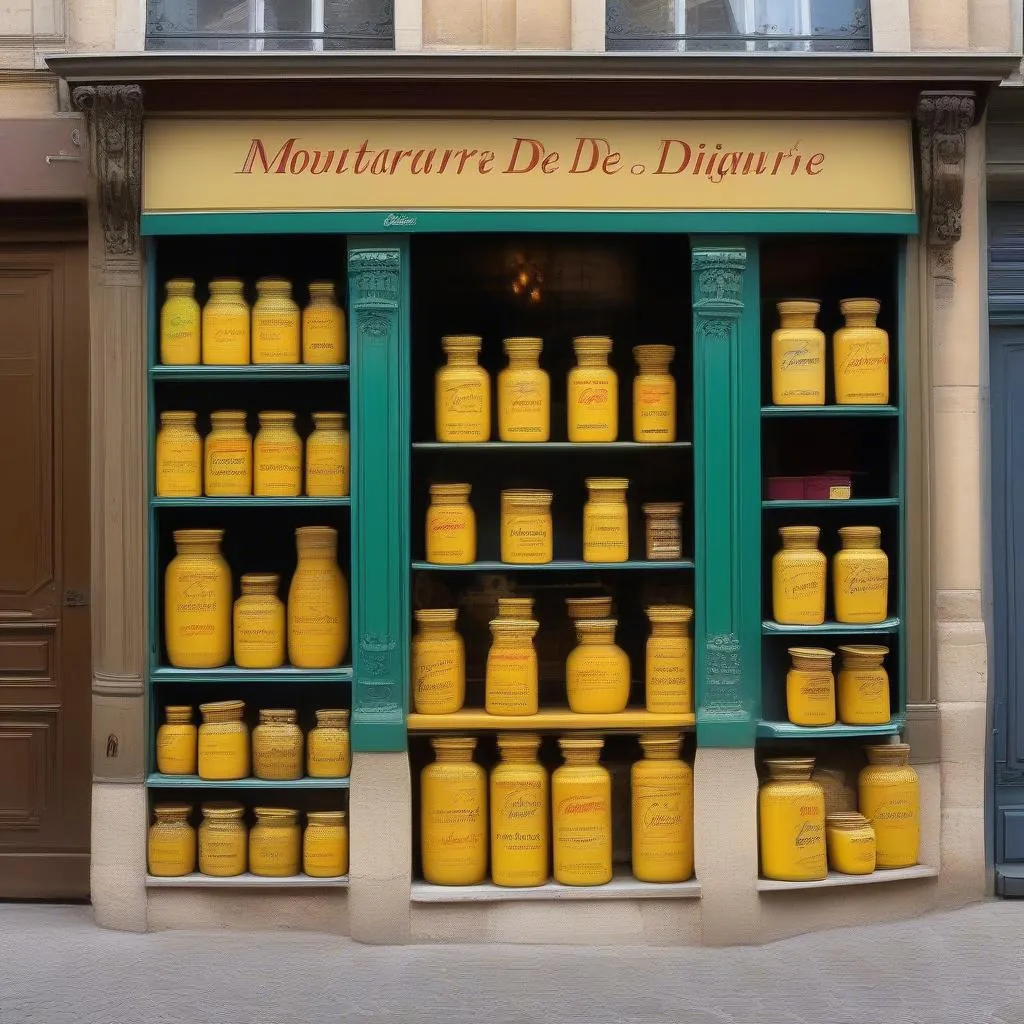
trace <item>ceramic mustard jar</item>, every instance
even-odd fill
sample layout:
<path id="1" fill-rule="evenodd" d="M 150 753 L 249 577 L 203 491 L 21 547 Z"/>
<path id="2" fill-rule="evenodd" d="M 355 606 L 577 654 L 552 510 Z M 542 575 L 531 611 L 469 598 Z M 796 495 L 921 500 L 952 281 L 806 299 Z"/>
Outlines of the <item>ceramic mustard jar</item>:
<path id="1" fill-rule="evenodd" d="M 208 365 L 244 365 L 250 363 L 250 310 L 243 293 L 243 282 L 238 279 L 213 279 L 209 285 L 210 295 L 202 310 L 202 363 Z"/>
<path id="2" fill-rule="evenodd" d="M 499 372 L 497 381 L 498 423 L 499 440 L 509 442 L 546 442 L 550 436 L 550 381 L 547 372 L 539 367 L 539 358 L 543 344 L 540 338 L 517 337 L 504 339 L 504 348 L 509 360 L 508 366 Z"/>
<path id="3" fill-rule="evenodd" d="M 633 385 L 633 401 L 634 441 L 649 443 L 667 443 L 676 441 L 676 384 L 668 368 L 675 354 L 675 348 L 669 345 L 655 344 L 645 344 L 634 347 L 633 352 L 639 370 Z"/>
<path id="4" fill-rule="evenodd" d="M 820 625 L 825 621 L 827 558 L 817 547 L 821 529 L 815 526 L 788 526 L 778 528 L 783 547 L 774 554 L 772 561 L 772 614 L 775 621 L 783 624 Z"/>
<path id="5" fill-rule="evenodd" d="M 814 324 L 820 309 L 820 303 L 812 300 L 788 300 L 777 303 L 781 326 L 773 332 L 771 340 L 772 360 L 772 400 L 775 405 L 823 405 L 825 401 L 825 336 Z"/>
<path id="6" fill-rule="evenodd" d="M 306 774 L 313 778 L 343 778 L 349 776 L 351 769 L 351 749 L 349 725 L 350 712 L 346 709 L 319 709 L 315 711 L 316 725 L 306 736 Z"/>
<path id="7" fill-rule="evenodd" d="M 463 640 L 456 629 L 457 608 L 442 609 L 417 609 L 413 615 L 418 629 L 411 642 L 411 665 L 413 702 L 416 712 L 422 714 L 449 714 L 461 710 L 465 700 L 465 648 Z"/>
<path id="8" fill-rule="evenodd" d="M 350 472 L 351 466 L 350 435 L 346 425 L 346 414 L 338 412 L 313 412 L 314 429 L 306 440 L 305 479 L 305 492 L 307 496 L 322 497 L 348 496 L 350 492 Z"/>
<path id="9" fill-rule="evenodd" d="M 490 623 L 493 641 L 487 656 L 485 682 L 485 709 L 490 715 L 532 715 L 538 713 L 538 663 L 533 641 L 539 626 L 537 620 L 509 619 L 495 618 Z"/>
<path id="10" fill-rule="evenodd" d="M 240 582 L 241 596 L 234 602 L 233 621 L 233 643 L 235 664 L 242 668 L 253 669 L 271 669 L 280 667 L 285 662 L 285 606 L 278 596 L 279 576 L 273 573 L 263 574 L 242 574 Z"/>
<path id="11" fill-rule="evenodd" d="M 859 875 L 873 873 L 876 865 L 876 841 L 873 827 L 866 817 L 856 812 L 847 812 L 826 815 L 826 839 L 828 863 L 832 870 L 845 874 Z"/>
<path id="12" fill-rule="evenodd" d="M 224 534 L 223 530 L 188 529 L 174 531 L 173 537 L 177 553 L 170 561 L 165 572 L 164 595 L 165 638 L 168 661 L 175 668 L 217 668 L 228 663 L 231 653 L 231 574 L 220 547 Z"/>
<path id="13" fill-rule="evenodd" d="M 243 720 L 245 705 L 240 699 L 200 704 L 202 722 L 198 731 L 198 775 L 204 780 L 231 781 L 247 778 L 250 768 L 250 739 L 248 727 Z"/>
<path id="14" fill-rule="evenodd" d="M 647 711 L 656 713 L 693 714 L 693 653 L 689 630 L 694 610 L 686 606 L 665 604 L 648 607 L 646 613 L 651 625 L 651 632 L 646 644 L 645 681 L 645 706 Z"/>
<path id="15" fill-rule="evenodd" d="M 594 596 L 590 597 L 567 597 L 565 600 L 567 616 L 574 621 L 581 619 L 604 618 L 611 618 L 613 610 L 613 600 L 611 596 Z"/>
<path id="16" fill-rule="evenodd" d="M 665 561 L 682 559 L 682 502 L 649 502 L 641 505 L 645 520 L 645 548 L 646 558 L 651 561 Z"/>
<path id="17" fill-rule="evenodd" d="M 615 644 L 615 633 L 618 623 L 614 618 L 600 619 L 579 619 L 575 621 L 578 644 L 569 654 L 566 665 L 566 690 L 569 707 L 573 712 L 587 714 L 612 714 L 624 711 L 628 703 L 630 688 L 630 664 L 628 654 Z"/>
<path id="18" fill-rule="evenodd" d="M 612 878 L 612 846 L 611 779 L 608 770 L 598 762 L 605 740 L 599 735 L 577 734 L 558 738 L 565 762 L 553 772 L 551 780 L 553 875 L 556 882 L 566 885 L 582 886 L 607 884 Z"/>
<path id="19" fill-rule="evenodd" d="M 889 564 L 887 555 L 881 550 L 881 529 L 875 526 L 846 526 L 839 529 L 842 548 L 834 556 L 832 565 L 833 593 L 836 621 L 846 623 L 878 623 L 884 621 L 888 613 L 888 592 Z"/>
<path id="20" fill-rule="evenodd" d="M 553 495 L 551 491 L 526 489 L 514 490 L 502 490 L 501 505 L 500 552 L 502 561 L 515 564 L 543 564 L 551 561 L 553 557 L 553 530 L 551 508 Z"/>
<path id="21" fill-rule="evenodd" d="M 259 709 L 259 722 L 252 734 L 252 753 L 253 773 L 256 778 L 277 781 L 286 781 L 301 778 L 303 773 L 303 734 L 297 723 L 297 712 L 293 709 Z"/>
<path id="22" fill-rule="evenodd" d="M 204 441 L 204 483 L 206 496 L 248 496 L 252 494 L 253 469 L 253 450 L 252 439 L 246 428 L 246 412 L 237 410 L 219 410 L 211 413 L 211 430 Z"/>
<path id="23" fill-rule="evenodd" d="M 534 601 L 533 597 L 519 596 L 507 596 L 497 598 L 497 618 L 512 619 L 532 619 Z"/>
<path id="24" fill-rule="evenodd" d="M 166 298 L 161 308 L 160 319 L 160 363 L 167 365 L 194 365 L 200 363 L 201 351 L 201 314 L 199 305 L 195 298 L 195 280 L 179 278 L 166 281 Z"/>
<path id="25" fill-rule="evenodd" d="M 328 365 L 333 364 L 344 364 L 347 358 L 347 338 L 345 313 L 337 303 L 334 283 L 329 281 L 314 281 L 309 284 L 309 301 L 302 313 L 302 362 L 306 364 Z"/>
<path id="26" fill-rule="evenodd" d="M 290 663 L 297 668 L 331 669 L 340 665 L 349 645 L 349 595 L 347 582 L 337 562 L 338 533 L 334 528 L 325 526 L 308 526 L 296 528 L 297 566 L 289 587 L 287 614 L 288 655 Z"/>
<path id="27" fill-rule="evenodd" d="M 293 299 L 291 283 L 283 278 L 260 278 L 256 284 L 257 298 L 252 308 L 252 341 L 251 356 L 253 364 L 299 364 L 301 352 L 299 307 Z"/>
<path id="28" fill-rule="evenodd" d="M 515 887 L 539 886 L 547 881 L 549 873 L 548 857 L 549 835 L 549 783 L 547 771 L 537 758 L 541 740 L 537 733 L 498 733 L 497 744 L 501 759 L 490 773 L 490 825 L 491 881 L 497 885 Z"/>
<path id="29" fill-rule="evenodd" d="M 155 449 L 155 492 L 158 497 L 197 497 L 202 495 L 203 485 L 203 442 L 196 428 L 196 413 L 191 411 L 166 411 L 160 413 L 160 427 L 157 434 Z"/>
<path id="30" fill-rule="evenodd" d="M 491 440 L 491 403 L 489 374 L 477 362 L 483 339 L 477 336 L 451 335 L 442 338 L 442 347 L 447 356 L 447 364 L 438 370 L 435 377 L 435 428 L 436 440 L 442 442 L 483 442 Z"/>
<path id="31" fill-rule="evenodd" d="M 263 411 L 258 414 L 259 429 L 254 440 L 253 451 L 254 470 L 253 479 L 253 493 L 258 496 L 296 497 L 302 493 L 302 441 L 294 427 L 295 414 L 287 411 Z"/>
<path id="32" fill-rule="evenodd" d="M 203 804 L 201 808 L 203 818 L 198 831 L 198 860 L 200 873 L 216 877 L 235 877 L 245 872 L 248 865 L 248 832 L 244 820 L 245 809 L 241 804 L 229 802 L 212 802 Z"/>
<path id="33" fill-rule="evenodd" d="M 889 338 L 886 331 L 876 325 L 881 306 L 877 300 L 866 298 L 851 298 L 840 301 L 840 308 L 846 323 L 833 334 L 834 385 L 837 404 L 886 405 L 889 400 Z"/>
<path id="34" fill-rule="evenodd" d="M 430 484 L 430 503 L 426 516 L 426 560 L 435 564 L 468 564 L 475 561 L 477 544 L 475 514 L 469 502 L 471 485 L 467 483 Z"/>
<path id="35" fill-rule="evenodd" d="M 876 840 L 876 866 L 880 869 L 904 868 L 918 864 L 920 837 L 920 799 L 918 774 L 909 763 L 910 747 L 905 742 L 864 747 L 868 763 L 858 776 L 858 795 L 859 811 L 873 824 Z"/>
<path id="36" fill-rule="evenodd" d="M 875 725 L 888 723 L 891 717 L 889 676 L 882 662 L 889 652 L 887 647 L 868 645 L 845 645 L 838 648 L 842 660 L 838 678 L 838 712 L 840 721 L 849 725 Z"/>
<path id="37" fill-rule="evenodd" d="M 824 796 L 821 786 L 811 780 L 813 758 L 777 758 L 764 761 L 769 774 L 768 780 L 761 785 L 758 798 L 761 872 L 764 878 L 782 881 L 804 881 L 823 880 L 827 875 Z"/>
<path id="38" fill-rule="evenodd" d="M 477 885 L 486 878 L 488 826 L 487 782 L 485 770 L 471 760 L 477 742 L 475 737 L 439 736 L 430 738 L 437 759 L 422 770 L 420 794 L 421 822 L 420 832 L 422 869 L 426 882 L 441 885 Z"/>
<path id="39" fill-rule="evenodd" d="M 835 682 L 832 670 L 833 652 L 822 648 L 794 648 L 787 649 L 792 661 L 786 677 L 787 720 L 796 725 L 805 726 L 826 726 L 835 724 L 836 718 Z"/>
<path id="40" fill-rule="evenodd" d="M 694 868 L 693 774 L 689 765 L 680 758 L 681 733 L 654 731 L 640 734 L 640 742 L 645 757 L 631 765 L 631 813 L 632 869 L 634 877 L 641 881 L 656 883 L 681 882 L 691 878 Z"/>
<path id="41" fill-rule="evenodd" d="M 342 877 L 348 873 L 349 859 L 349 834 L 344 810 L 312 811 L 307 813 L 307 824 L 303 837 L 303 873 L 311 877 L 318 878 Z"/>
<path id="42" fill-rule="evenodd" d="M 297 810 L 286 808 L 254 807 L 256 823 L 249 833 L 249 867 L 252 874 L 263 877 L 290 877 L 299 874 L 301 859 L 301 837 Z"/>
<path id="43" fill-rule="evenodd" d="M 629 556 L 628 508 L 626 502 L 626 492 L 630 483 L 626 478 L 588 477 L 584 480 L 589 494 L 583 513 L 583 560 L 589 562 L 626 562 Z"/>
<path id="44" fill-rule="evenodd" d="M 568 441 L 576 443 L 599 442 L 615 442 L 618 438 L 618 379 L 616 371 L 607 364 L 612 347 L 612 339 L 607 337 L 586 336 L 573 339 L 573 346 L 578 364 L 569 370 L 567 377 L 567 429 Z"/>
<path id="45" fill-rule="evenodd" d="M 155 804 L 153 810 L 155 820 L 148 830 L 147 845 L 148 873 L 157 877 L 179 877 L 193 873 L 196 865 L 196 831 L 189 821 L 192 808 L 185 804 Z"/>
<path id="46" fill-rule="evenodd" d="M 157 772 L 167 775 L 194 775 L 197 771 L 197 727 L 192 723 L 193 711 L 192 706 L 182 705 L 170 705 L 165 708 L 165 722 L 157 729 L 156 746 Z"/>

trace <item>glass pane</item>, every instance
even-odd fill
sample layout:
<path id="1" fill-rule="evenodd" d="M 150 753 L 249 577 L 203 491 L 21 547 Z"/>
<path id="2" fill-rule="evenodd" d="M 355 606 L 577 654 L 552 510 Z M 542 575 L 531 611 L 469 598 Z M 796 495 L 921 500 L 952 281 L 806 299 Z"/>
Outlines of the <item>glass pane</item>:
<path id="1" fill-rule="evenodd" d="M 817 51 L 871 50 L 869 0 L 811 0 L 811 32 L 814 37 L 813 49 Z"/>
<path id="2" fill-rule="evenodd" d="M 310 0 L 265 0 L 265 9 L 263 30 L 266 34 L 263 45 L 265 50 L 307 50 L 313 48 L 313 41 L 309 34 L 312 30 Z"/>
<path id="3" fill-rule="evenodd" d="M 676 34 L 676 0 L 607 0 L 606 13 L 606 49 L 613 51 L 625 51 L 676 50 L 680 45 L 671 37 Z"/>
<path id="4" fill-rule="evenodd" d="M 743 14 L 744 0 L 686 0 L 686 11 L 685 28 L 687 40 L 685 48 L 689 51 L 733 51 L 746 49 L 745 43 L 739 39 L 745 33 L 745 20 Z"/>
<path id="5" fill-rule="evenodd" d="M 394 0 L 324 0 L 325 49 L 345 50 L 370 49 L 389 49 L 394 47 Z"/>
<path id="6" fill-rule="evenodd" d="M 199 50 L 250 49 L 254 24 L 254 0 L 147 0 L 147 47 L 151 49 Z"/>
<path id="7" fill-rule="evenodd" d="M 799 39 L 808 35 L 808 29 L 802 22 L 801 11 L 802 5 L 801 0 L 756 0 L 755 7 L 753 31 L 760 36 L 776 36 L 780 38 L 758 43 L 757 49 L 773 51 L 804 50 L 809 47 Z"/>

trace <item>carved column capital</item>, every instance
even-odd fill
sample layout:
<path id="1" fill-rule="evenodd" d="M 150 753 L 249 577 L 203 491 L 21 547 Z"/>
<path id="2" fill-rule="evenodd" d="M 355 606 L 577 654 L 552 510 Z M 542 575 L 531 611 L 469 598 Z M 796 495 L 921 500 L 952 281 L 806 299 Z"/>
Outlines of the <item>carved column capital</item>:
<path id="1" fill-rule="evenodd" d="M 925 221 L 926 240 L 932 246 L 949 246 L 961 239 L 967 131 L 975 122 L 977 106 L 975 92 L 922 92 L 916 110 L 922 181 L 922 215 Z"/>

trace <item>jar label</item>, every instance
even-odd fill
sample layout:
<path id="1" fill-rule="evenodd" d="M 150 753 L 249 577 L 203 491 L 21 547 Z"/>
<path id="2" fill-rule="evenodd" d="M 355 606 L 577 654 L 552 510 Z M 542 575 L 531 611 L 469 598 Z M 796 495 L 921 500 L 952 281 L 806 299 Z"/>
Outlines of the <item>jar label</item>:
<path id="1" fill-rule="evenodd" d="M 287 876 L 298 874 L 299 864 L 300 840 L 298 826 L 268 826 L 257 824 L 250 834 L 249 852 L 250 856 L 250 869 L 256 874 Z"/>
<path id="2" fill-rule="evenodd" d="M 348 731 L 344 729 L 317 726 L 307 736 L 307 761 L 308 773 L 313 777 L 343 777 L 349 774 L 350 762 L 350 748 Z"/>
<path id="3" fill-rule="evenodd" d="M 503 519 L 502 538 L 502 560 L 510 562 L 550 562 L 552 555 L 551 517 L 544 513 L 507 513 Z"/>
<path id="4" fill-rule="evenodd" d="M 675 389 L 673 383 L 647 382 L 638 377 L 634 393 L 635 399 L 635 434 L 637 440 L 656 441 L 668 441 L 675 437 Z"/>
<path id="5" fill-rule="evenodd" d="M 648 864 L 667 865 L 686 857 L 691 846 L 692 824 L 692 797 L 682 791 L 679 779 L 639 779 L 634 781 L 632 819 L 634 849 Z"/>
<path id="6" fill-rule="evenodd" d="M 792 564 L 780 559 L 775 562 L 774 573 L 774 588 L 777 601 L 781 606 L 774 609 L 775 617 L 781 621 L 798 618 L 823 619 L 825 607 L 825 581 L 826 573 L 824 561 L 814 565 L 803 563 Z"/>
<path id="7" fill-rule="evenodd" d="M 471 560 L 471 544 L 473 531 L 472 514 L 468 508 L 455 506 L 432 506 L 428 514 L 427 545 L 427 560 L 454 563 Z"/>
<path id="8" fill-rule="evenodd" d="M 418 640 L 414 650 L 412 670 L 414 700 L 417 711 L 421 713 L 446 713 L 461 707 L 464 690 L 464 661 L 453 649 L 454 643 L 434 643 Z"/>
<path id="9" fill-rule="evenodd" d="M 172 830 L 158 824 L 151 827 L 148 839 L 148 861 L 150 872 L 155 875 L 174 876 L 187 874 L 195 869 L 195 834 L 191 826 L 183 823 L 175 826 Z"/>
<path id="10" fill-rule="evenodd" d="M 251 446 L 249 440 L 216 440 L 211 437 L 207 440 L 206 463 L 206 483 L 208 494 L 239 493 L 247 494 L 250 488 L 251 468 Z"/>
<path id="11" fill-rule="evenodd" d="M 254 361 L 265 362 L 297 362 L 299 357 L 299 315 L 297 311 L 276 313 L 254 310 L 252 343 Z"/>
<path id="12" fill-rule="evenodd" d="M 773 388 L 776 400 L 787 400 L 807 404 L 815 404 L 821 401 L 824 395 L 824 345 L 818 342 L 811 343 L 795 340 L 779 343 L 776 339 L 776 370 Z"/>
<path id="13" fill-rule="evenodd" d="M 284 779 L 292 779 L 302 776 L 302 736 L 298 727 L 282 727 L 264 724 L 256 727 L 253 733 L 252 744 L 253 762 L 257 777 Z"/>
<path id="14" fill-rule="evenodd" d="M 519 648 L 493 646 L 487 657 L 485 692 L 485 705 L 488 712 L 494 714 L 536 714 L 538 703 L 537 662 L 536 654 L 531 645 Z"/>
<path id="15" fill-rule="evenodd" d="M 278 651 L 284 643 L 284 615 L 283 608 L 257 608 L 247 607 L 243 598 L 235 606 L 235 641 L 236 649 L 242 647 L 253 653 L 269 654 Z"/>
<path id="16" fill-rule="evenodd" d="M 677 713 L 691 713 L 693 709 L 692 678 L 692 657 L 689 639 L 683 639 L 667 645 L 664 641 L 648 642 L 645 685 L 646 709 L 652 712 Z"/>
<path id="17" fill-rule="evenodd" d="M 605 877 L 610 869 L 612 848 L 610 802 L 607 786 L 600 784 L 557 785 L 553 816 L 554 832 L 555 870 L 557 876 L 586 876 Z"/>
<path id="18" fill-rule="evenodd" d="M 440 777 L 433 780 L 438 789 L 434 799 L 424 797 L 424 860 L 430 859 L 441 870 L 462 871 L 473 870 L 484 861 L 486 844 L 486 802 L 481 788 L 474 784 L 447 783 Z"/>
<path id="19" fill-rule="evenodd" d="M 838 361 L 837 391 L 841 391 L 846 402 L 876 402 L 888 395 L 889 356 L 887 339 L 879 335 L 876 340 L 842 342 L 843 351 Z"/>
<path id="20" fill-rule="evenodd" d="M 157 495 L 162 496 L 199 496 L 202 490 L 202 467 L 201 444 L 198 435 L 188 438 L 180 439 L 160 434 L 157 439 Z"/>
<path id="21" fill-rule="evenodd" d="M 230 876 L 242 873 L 246 866 L 247 844 L 247 833 L 244 825 L 240 821 L 228 827 L 210 827 L 207 823 L 200 827 L 199 838 L 199 870 L 203 873 L 218 876 Z"/>
<path id="22" fill-rule="evenodd" d="M 625 503 L 598 503 L 590 501 L 584 508 L 584 561 L 615 561 L 624 560 L 628 555 L 628 515 Z"/>

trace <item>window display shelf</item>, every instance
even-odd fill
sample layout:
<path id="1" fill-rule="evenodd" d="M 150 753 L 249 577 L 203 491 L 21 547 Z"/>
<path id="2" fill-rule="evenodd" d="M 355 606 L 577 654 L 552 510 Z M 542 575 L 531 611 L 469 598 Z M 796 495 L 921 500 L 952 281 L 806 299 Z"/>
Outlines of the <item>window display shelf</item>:
<path id="1" fill-rule="evenodd" d="M 830 726 L 816 727 L 799 726 L 787 721 L 760 721 L 757 727 L 757 738 L 766 738 L 804 740 L 847 738 L 896 735 L 902 730 L 904 723 L 903 715 L 896 715 L 888 723 L 877 725 L 849 725 L 838 723 Z"/>
<path id="2" fill-rule="evenodd" d="M 849 499 L 830 499 L 814 500 L 810 499 L 774 500 L 762 500 L 762 507 L 767 510 L 805 510 L 834 509 L 893 508 L 900 507 L 901 501 L 897 498 L 853 498 Z"/>
<path id="3" fill-rule="evenodd" d="M 295 497 L 256 496 L 221 497 L 217 496 L 201 496 L 199 497 L 151 497 L 150 502 L 153 508 L 186 508 L 287 507 L 345 507 L 351 504 L 350 496 L 326 497 L 299 496 Z"/>
<path id="4" fill-rule="evenodd" d="M 767 635 L 794 635 L 842 636 L 875 634 L 892 634 L 900 632 L 901 620 L 897 617 L 891 617 L 879 623 L 866 624 L 862 623 L 842 623 L 827 621 L 820 625 L 789 625 L 767 620 L 762 622 L 762 632 Z"/>
<path id="5" fill-rule="evenodd" d="M 482 709 L 465 709 L 449 714 L 429 715 L 412 712 L 408 717 L 409 732 L 437 732 L 487 730 L 504 731 L 510 730 L 559 731 L 570 730 L 636 732 L 659 728 L 692 728 L 696 721 L 695 714 L 652 713 L 636 707 L 616 714 L 578 714 L 566 708 L 543 708 L 535 715 L 498 716 L 490 714 Z"/>
<path id="6" fill-rule="evenodd" d="M 172 788 L 187 789 L 194 788 L 219 789 L 349 789 L 349 778 L 324 778 L 304 777 L 294 780 L 268 780 L 251 777 L 238 780 L 212 780 L 202 779 L 197 775 L 170 775 L 153 772 L 147 776 L 146 783 L 147 788 Z"/>
<path id="7" fill-rule="evenodd" d="M 494 451 L 503 450 L 521 452 L 529 451 L 548 452 L 573 452 L 577 453 L 588 450 L 608 451 L 684 450 L 692 448 L 692 442 L 686 441 L 659 443 L 648 443 L 629 441 L 605 442 L 589 442 L 585 443 L 564 441 L 550 442 L 478 442 L 456 443 L 428 441 L 412 443 L 413 450 L 441 451 L 450 452 L 463 450 L 470 451 Z"/>
<path id="8" fill-rule="evenodd" d="M 590 562 L 579 560 L 556 560 L 551 562 L 535 564 L 509 563 L 498 561 L 480 561 L 471 563 L 450 565 L 415 560 L 411 565 L 414 570 L 458 571 L 467 572 L 489 572 L 506 571 L 511 569 L 531 572 L 595 570 L 692 570 L 695 563 L 691 560 L 651 561 L 631 560 L 624 562 Z"/>
<path id="9" fill-rule="evenodd" d="M 349 875 L 330 878 L 316 878 L 303 874 L 278 878 L 253 875 L 247 872 L 237 876 L 221 877 L 206 875 L 197 872 L 178 877 L 146 876 L 146 888 L 222 888 L 243 889 L 250 888 L 261 889 L 284 888 L 347 888 L 349 884 Z"/>
<path id="10" fill-rule="evenodd" d="M 801 882 L 792 882 L 758 879 L 755 888 L 760 892 L 780 892 L 884 883 L 936 877 L 939 873 L 937 868 L 924 865 L 917 865 L 912 867 L 897 869 L 879 869 L 867 875 L 849 875 L 831 871 L 824 880 Z"/>
<path id="11" fill-rule="evenodd" d="M 150 377 L 155 380 L 225 380 L 240 381 L 244 380 L 263 381 L 332 381 L 349 379 L 349 365 L 251 365 L 155 365 L 150 368 Z"/>
<path id="12" fill-rule="evenodd" d="M 765 417 L 899 417 L 899 408 L 891 405 L 830 405 L 808 406 L 771 406 L 762 406 L 761 414 Z"/>
<path id="13" fill-rule="evenodd" d="M 257 682 L 270 683 L 340 683 L 353 681 L 353 671 L 350 665 L 333 669 L 304 669 L 287 666 L 275 669 L 244 669 L 237 666 L 226 666 L 215 669 L 186 669 L 160 666 L 150 670 L 149 677 L 152 683 L 213 683 L 224 684 Z"/>
<path id="14" fill-rule="evenodd" d="M 550 901 L 681 898 L 700 899 L 702 887 L 697 879 L 676 883 L 647 883 L 639 881 L 627 874 L 615 876 L 611 882 L 601 886 L 570 886 L 551 881 L 541 886 L 518 888 L 499 886 L 488 882 L 469 886 L 442 886 L 419 881 L 412 883 L 411 899 L 412 903 L 440 903 Z"/>

